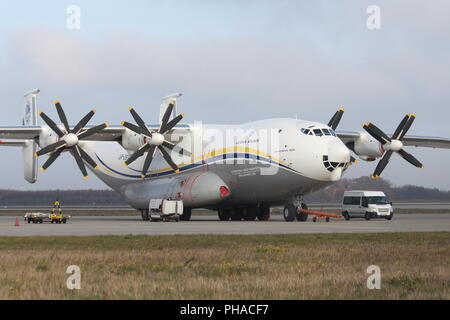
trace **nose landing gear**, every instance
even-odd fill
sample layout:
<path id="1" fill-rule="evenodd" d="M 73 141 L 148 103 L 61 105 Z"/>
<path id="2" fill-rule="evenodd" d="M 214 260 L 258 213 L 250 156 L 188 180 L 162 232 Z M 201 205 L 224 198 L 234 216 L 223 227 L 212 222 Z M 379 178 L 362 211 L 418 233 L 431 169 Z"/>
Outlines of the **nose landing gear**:
<path id="1" fill-rule="evenodd" d="M 303 196 L 301 195 L 296 195 L 292 201 L 291 203 L 287 203 L 283 211 L 283 216 L 285 220 L 290 222 L 295 220 L 303 222 L 308 220 L 308 214 L 304 213 L 298 212 L 299 209 L 308 209 L 307 205 L 303 202 Z"/>

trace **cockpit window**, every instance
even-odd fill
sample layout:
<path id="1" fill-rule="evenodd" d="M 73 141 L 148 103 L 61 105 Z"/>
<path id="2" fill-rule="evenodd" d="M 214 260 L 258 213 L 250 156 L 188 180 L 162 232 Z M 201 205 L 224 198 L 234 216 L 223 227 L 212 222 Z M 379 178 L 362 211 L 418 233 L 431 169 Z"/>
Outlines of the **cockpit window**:
<path id="1" fill-rule="evenodd" d="M 322 128 L 323 133 L 328 136 L 332 135 L 331 134 L 329 130 L 324 128 L 323 130 Z"/>
<path id="2" fill-rule="evenodd" d="M 319 129 L 315 129 L 313 130 L 315 135 L 318 136 L 322 136 L 323 134 L 321 130 Z"/>
<path id="3" fill-rule="evenodd" d="M 302 127 L 301 132 L 307 135 L 309 134 L 310 130 L 311 129 L 307 129 L 303 128 Z"/>

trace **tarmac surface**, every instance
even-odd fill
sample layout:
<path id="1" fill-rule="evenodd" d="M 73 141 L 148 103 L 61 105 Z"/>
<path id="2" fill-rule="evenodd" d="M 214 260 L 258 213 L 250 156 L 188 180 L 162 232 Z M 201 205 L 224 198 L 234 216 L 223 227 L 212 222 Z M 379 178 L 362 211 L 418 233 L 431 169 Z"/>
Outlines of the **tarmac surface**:
<path id="1" fill-rule="evenodd" d="M 390 221 L 383 219 L 373 219 L 369 221 L 362 219 L 354 219 L 347 221 L 340 219 L 332 219 L 328 223 L 324 221 L 312 222 L 312 217 L 309 217 L 307 222 L 286 222 L 281 215 L 273 215 L 270 221 L 219 221 L 216 215 L 200 216 L 193 216 L 191 221 L 169 222 L 143 222 L 139 216 L 75 216 L 66 224 L 28 224 L 19 216 L 20 227 L 14 227 L 16 216 L 0 216 L 0 236 L 70 236 L 142 234 L 153 235 L 186 234 L 282 234 L 305 233 L 363 233 L 386 232 L 415 232 L 450 231 L 450 214 L 418 214 L 398 214 Z"/>

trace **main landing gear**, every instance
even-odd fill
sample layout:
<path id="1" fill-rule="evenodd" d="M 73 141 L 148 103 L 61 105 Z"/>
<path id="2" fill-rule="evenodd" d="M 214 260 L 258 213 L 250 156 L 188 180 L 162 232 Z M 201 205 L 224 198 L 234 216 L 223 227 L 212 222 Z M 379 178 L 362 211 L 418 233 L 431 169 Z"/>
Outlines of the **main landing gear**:
<path id="1" fill-rule="evenodd" d="M 247 206 L 249 207 L 226 207 L 218 209 L 218 216 L 220 221 L 239 221 L 243 220 L 248 221 L 255 221 L 256 219 L 262 221 L 266 221 L 270 219 L 270 207 Z"/>

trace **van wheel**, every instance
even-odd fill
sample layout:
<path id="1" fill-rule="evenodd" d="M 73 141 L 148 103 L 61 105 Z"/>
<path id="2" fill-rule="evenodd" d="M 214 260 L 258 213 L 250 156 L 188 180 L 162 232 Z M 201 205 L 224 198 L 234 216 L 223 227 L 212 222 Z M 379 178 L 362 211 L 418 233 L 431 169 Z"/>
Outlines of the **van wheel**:
<path id="1" fill-rule="evenodd" d="M 343 216 L 345 220 L 349 221 L 350 220 L 350 216 L 348 212 L 346 211 L 342 213 Z"/>
<path id="2" fill-rule="evenodd" d="M 219 208 L 218 210 L 218 214 L 220 221 L 229 221 L 231 217 L 231 209 L 229 208 Z"/>
<path id="3" fill-rule="evenodd" d="M 388 220 L 392 220 L 393 216 L 393 213 L 392 213 L 387 217 L 384 219 Z"/>
<path id="4" fill-rule="evenodd" d="M 367 212 L 365 214 L 365 220 L 371 220 L 371 213 Z"/>

